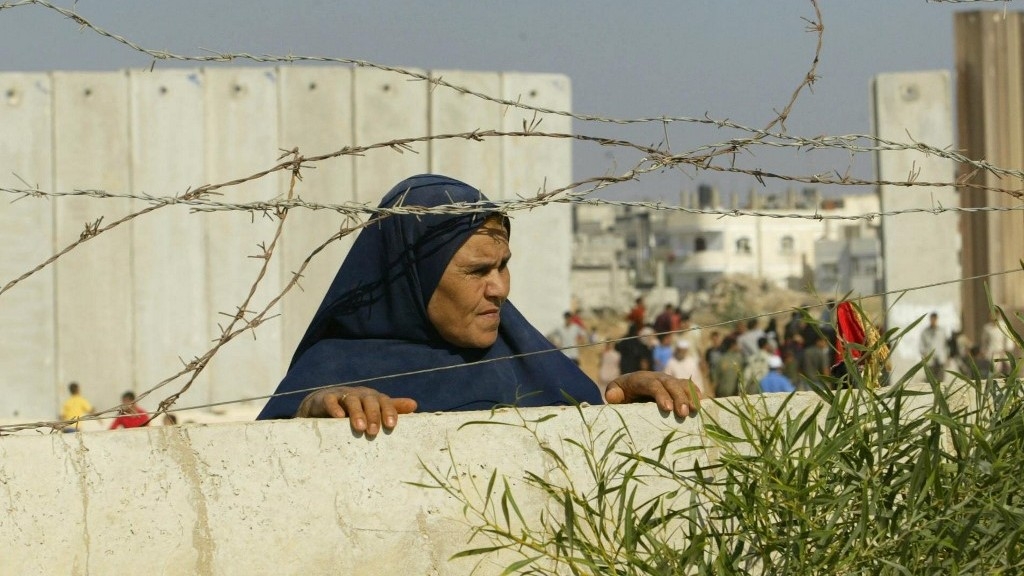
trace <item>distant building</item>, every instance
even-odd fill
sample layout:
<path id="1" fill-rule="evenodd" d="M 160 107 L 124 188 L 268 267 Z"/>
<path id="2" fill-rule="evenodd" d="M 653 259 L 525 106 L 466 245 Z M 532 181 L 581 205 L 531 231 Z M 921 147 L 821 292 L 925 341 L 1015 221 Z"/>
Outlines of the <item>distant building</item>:
<path id="1" fill-rule="evenodd" d="M 665 285 L 687 293 L 709 289 L 722 275 L 741 274 L 762 278 L 784 288 L 831 294 L 852 292 L 866 295 L 878 292 L 881 271 L 877 226 L 862 220 L 728 216 L 672 210 L 654 210 L 581 205 L 576 207 L 576 234 L 573 275 L 573 292 L 585 307 L 599 302 L 617 308 L 627 307 L 634 294 L 654 289 L 663 273 Z M 800 195 L 790 190 L 782 197 L 749 194 L 746 209 L 778 215 L 850 216 L 879 211 L 876 194 L 862 194 L 822 200 L 815 189 L 805 189 Z M 683 208 L 720 209 L 718 192 L 703 185 L 696 194 L 684 193 L 681 198 Z M 731 195 L 731 208 L 739 208 L 738 196 Z M 624 280 L 629 283 L 628 290 L 621 285 Z M 613 269 L 618 276 L 612 283 Z"/>
<path id="2" fill-rule="evenodd" d="M 626 237 L 617 230 L 617 214 L 622 211 L 616 207 L 607 205 L 576 205 L 574 209 L 574 236 L 572 269 L 570 277 L 572 295 L 575 306 L 588 310 L 601 309 L 623 310 L 635 297 L 635 275 L 626 263 L 625 255 L 627 248 Z"/>

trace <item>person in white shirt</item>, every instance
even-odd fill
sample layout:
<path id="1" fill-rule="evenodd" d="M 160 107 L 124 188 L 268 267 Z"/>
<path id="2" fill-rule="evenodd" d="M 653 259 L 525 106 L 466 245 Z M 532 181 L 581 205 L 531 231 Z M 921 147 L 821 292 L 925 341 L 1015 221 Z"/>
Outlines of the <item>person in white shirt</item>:
<path id="1" fill-rule="evenodd" d="M 579 365 L 579 351 L 578 347 L 587 343 L 587 338 L 583 329 L 573 321 L 573 317 L 572 313 L 567 311 L 563 314 L 564 320 L 564 324 L 556 332 L 558 341 L 556 343 L 562 350 L 565 355 L 576 364 Z"/>
<path id="2" fill-rule="evenodd" d="M 982 328 L 980 342 L 980 352 L 983 357 L 992 362 L 997 372 L 1006 373 L 1009 369 L 1009 364 L 1006 359 L 1012 355 L 1014 350 L 1014 343 L 1000 325 L 999 319 L 994 313 Z"/>
<path id="3" fill-rule="evenodd" d="M 932 312 L 929 316 L 929 324 L 920 335 L 919 352 L 923 360 L 931 355 L 927 368 L 939 382 L 943 382 L 948 355 L 947 335 L 943 328 L 939 326 L 937 312 Z"/>
<path id="4" fill-rule="evenodd" d="M 689 379 L 696 385 L 702 396 L 706 397 L 707 393 L 704 382 L 703 374 L 700 368 L 700 361 L 696 354 L 694 354 L 688 341 L 684 339 L 681 339 L 676 342 L 673 356 L 666 365 L 664 372 L 676 378 L 685 379 Z"/>

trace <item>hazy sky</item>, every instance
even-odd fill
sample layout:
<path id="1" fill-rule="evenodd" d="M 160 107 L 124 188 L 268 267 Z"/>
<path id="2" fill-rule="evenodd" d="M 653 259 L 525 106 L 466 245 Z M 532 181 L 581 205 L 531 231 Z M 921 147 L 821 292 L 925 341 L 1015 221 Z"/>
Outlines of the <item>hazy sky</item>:
<path id="1" fill-rule="evenodd" d="M 151 48 L 193 55 L 212 51 L 279 55 L 292 54 L 343 57 L 390 65 L 426 68 L 564 73 L 572 79 L 573 111 L 607 117 L 681 116 L 727 118 L 747 126 L 764 126 L 782 108 L 809 68 L 816 41 L 803 18 L 816 18 L 809 0 L 683 0 L 652 2 L 530 0 L 515 2 L 457 2 L 294 0 L 265 1 L 167 0 L 79 0 L 76 11 L 97 25 Z M 787 128 L 799 135 L 870 133 L 868 90 L 872 76 L 882 72 L 953 68 L 953 13 L 958 10 L 1003 10 L 1005 3 L 930 3 L 923 0 L 820 0 L 825 32 L 818 82 L 798 100 Z M 0 10 L 0 70 L 106 70 L 150 65 L 150 59 L 112 41 L 80 29 L 74 22 L 38 5 Z M 678 197 L 678 191 L 706 181 L 726 190 L 755 187 L 750 177 L 690 171 L 673 172 L 615 188 L 623 197 Z M 851 160 L 846 155 L 810 155 L 791 151 L 744 159 L 746 163 L 794 174 L 844 171 Z M 624 152 L 577 143 L 574 149 L 574 176 L 579 179 L 628 169 L 636 158 Z M 575 121 L 575 132 L 657 144 L 667 135 L 661 124 L 628 128 Z M 672 151 L 679 152 L 737 135 L 678 123 L 667 132 Z M 855 158 L 853 175 L 871 178 L 871 157 Z M 767 181 L 768 190 L 783 190 L 786 183 Z"/>

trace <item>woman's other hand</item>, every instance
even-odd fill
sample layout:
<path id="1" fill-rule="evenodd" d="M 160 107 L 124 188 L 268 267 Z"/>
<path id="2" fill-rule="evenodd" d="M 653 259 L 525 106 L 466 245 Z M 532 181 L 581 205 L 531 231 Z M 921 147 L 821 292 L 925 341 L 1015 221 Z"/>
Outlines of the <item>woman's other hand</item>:
<path id="1" fill-rule="evenodd" d="M 314 391 L 305 397 L 295 415 L 297 417 L 324 418 L 349 418 L 353 432 L 364 433 L 369 437 L 375 437 L 382 428 L 392 430 L 397 424 L 398 415 L 415 412 L 417 405 L 414 399 L 408 398 L 392 398 L 371 388 L 361 387 L 335 386 Z"/>
<path id="2" fill-rule="evenodd" d="M 661 372 L 639 371 L 622 375 L 611 382 L 605 390 L 605 399 L 610 404 L 619 404 L 649 401 L 654 401 L 663 412 L 672 412 L 681 419 L 699 410 L 700 392 L 696 385 L 689 379 L 680 379 Z"/>

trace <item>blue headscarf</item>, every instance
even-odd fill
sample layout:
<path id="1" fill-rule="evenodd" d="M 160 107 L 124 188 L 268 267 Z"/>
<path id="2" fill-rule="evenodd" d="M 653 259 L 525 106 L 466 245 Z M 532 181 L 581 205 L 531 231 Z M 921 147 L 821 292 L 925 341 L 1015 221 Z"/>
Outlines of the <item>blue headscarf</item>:
<path id="1" fill-rule="evenodd" d="M 427 317 L 427 306 L 452 256 L 492 213 L 392 215 L 362 231 L 348 254 L 297 349 L 285 378 L 258 417 L 264 419 L 293 417 L 309 388 L 350 383 L 367 386 L 393 397 L 413 397 L 420 412 L 490 409 L 498 405 L 537 406 L 567 404 L 566 395 L 577 402 L 603 403 L 596 385 L 561 352 L 553 351 L 516 357 L 525 353 L 553 350 L 552 345 L 507 301 L 501 306 L 498 339 L 487 349 L 461 349 L 443 340 Z M 419 175 L 399 183 L 383 198 L 380 207 L 409 206 L 435 207 L 460 203 L 487 202 L 483 194 L 465 183 L 440 175 Z"/>

